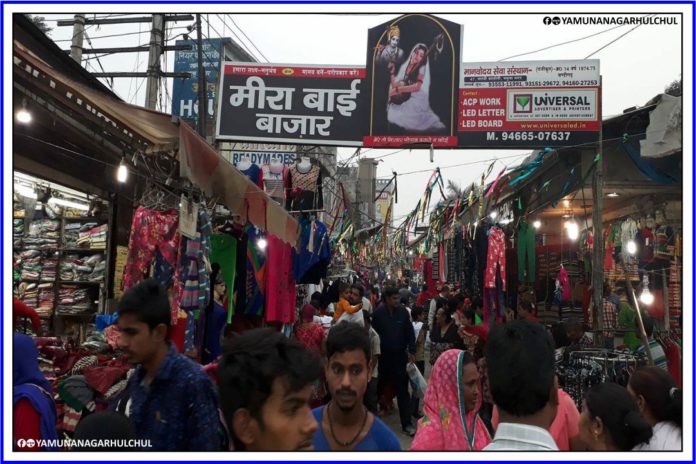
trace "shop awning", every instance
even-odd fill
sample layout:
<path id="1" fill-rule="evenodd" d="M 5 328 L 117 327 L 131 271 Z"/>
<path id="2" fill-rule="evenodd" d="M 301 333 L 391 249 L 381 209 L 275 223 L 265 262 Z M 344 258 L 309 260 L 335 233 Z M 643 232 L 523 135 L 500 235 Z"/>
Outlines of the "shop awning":
<path id="1" fill-rule="evenodd" d="M 181 120 L 179 128 L 180 145 L 179 150 L 180 175 L 189 179 L 209 196 L 225 206 L 234 214 L 251 223 L 259 229 L 271 234 L 294 247 L 298 238 L 299 228 L 298 222 L 280 205 L 273 200 L 261 189 L 217 152 L 185 122 Z"/>
<path id="2" fill-rule="evenodd" d="M 90 88 L 74 80 L 53 68 L 35 55 L 15 39 L 13 49 L 14 79 L 27 81 L 55 99 L 75 113 L 100 125 L 115 137 L 140 149 L 146 153 L 175 151 L 179 137 L 178 129 L 171 119 L 171 115 L 158 112 L 124 102 Z"/>

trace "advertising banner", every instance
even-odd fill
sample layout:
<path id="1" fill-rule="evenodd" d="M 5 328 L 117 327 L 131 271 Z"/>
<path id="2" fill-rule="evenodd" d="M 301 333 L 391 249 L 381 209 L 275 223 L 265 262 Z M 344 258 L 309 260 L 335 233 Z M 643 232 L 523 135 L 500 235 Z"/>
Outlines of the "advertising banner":
<path id="1" fill-rule="evenodd" d="M 195 128 L 198 117 L 198 79 L 197 44 L 196 40 L 177 40 L 175 45 L 189 45 L 193 48 L 188 51 L 175 51 L 174 72 L 191 72 L 191 77 L 187 79 L 179 78 L 173 79 L 172 96 L 172 115 L 182 118 Z M 217 89 L 220 75 L 221 58 L 225 44 L 232 41 L 228 38 L 218 38 L 214 39 L 203 39 L 202 44 L 202 56 L 203 66 L 205 70 L 207 86 L 207 127 L 213 127 L 215 114 Z"/>
<path id="2" fill-rule="evenodd" d="M 444 147 L 457 147 L 457 124 L 459 68 L 461 48 L 461 25 L 426 14 L 406 14 L 394 20 L 370 29 L 368 33 L 367 78 L 365 105 L 368 112 L 365 131 L 364 146 L 381 147 L 398 147 L 416 144 L 423 144 Z"/>
<path id="3" fill-rule="evenodd" d="M 246 140 L 258 142 L 358 146 L 362 145 L 362 129 L 359 103 L 365 72 L 365 67 L 236 63 L 224 62 L 221 80 L 221 95 L 218 114 L 217 138 L 223 140 Z"/>
<path id="4" fill-rule="evenodd" d="M 599 59 L 570 61 L 492 62 L 466 63 L 462 65 L 459 102 L 459 146 L 466 148 L 491 148 L 496 147 L 513 148 L 574 146 L 597 141 L 600 128 L 600 80 Z"/>
<path id="5" fill-rule="evenodd" d="M 259 166 L 268 165 L 275 162 L 279 162 L 287 166 L 294 164 L 298 158 L 296 145 L 286 145 L 240 142 L 235 143 L 229 142 L 221 142 L 219 145 L 219 150 L 221 154 L 226 160 L 235 165 L 243 159 L 247 157 L 251 163 Z"/>

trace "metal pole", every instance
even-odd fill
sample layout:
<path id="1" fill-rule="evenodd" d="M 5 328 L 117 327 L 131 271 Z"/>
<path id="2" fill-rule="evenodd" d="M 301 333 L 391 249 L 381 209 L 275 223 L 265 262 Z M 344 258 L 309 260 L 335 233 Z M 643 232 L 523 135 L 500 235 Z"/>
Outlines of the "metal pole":
<path id="1" fill-rule="evenodd" d="M 206 136 L 207 101 L 206 77 L 205 70 L 203 66 L 203 48 L 201 24 L 201 14 L 197 14 L 196 17 L 197 42 L 198 84 L 198 131 L 201 136 L 205 138 Z"/>
<path id="2" fill-rule="evenodd" d="M 593 312 L 593 331 L 599 330 L 603 330 L 603 290 L 604 278 L 603 267 L 604 249 L 602 220 L 603 200 L 603 187 L 604 183 L 603 174 L 603 141 L 602 118 L 601 103 L 602 105 L 601 90 L 601 75 L 600 78 L 600 98 L 598 104 L 598 109 L 600 125 L 599 140 L 598 146 L 599 150 L 600 158 L 593 173 L 592 182 L 593 208 L 593 236 L 592 271 L 593 305 L 595 309 Z"/>
<path id="3" fill-rule="evenodd" d="M 152 26 L 149 47 L 149 53 L 147 75 L 145 106 L 151 109 L 156 109 L 159 91 L 159 81 L 161 69 L 160 64 L 160 58 L 162 54 L 163 40 L 163 34 L 165 23 L 163 14 L 153 14 L 152 19 Z"/>
<path id="4" fill-rule="evenodd" d="M 76 14 L 74 17 L 73 34 L 71 46 L 70 57 L 78 63 L 81 64 L 82 53 L 86 18 L 84 14 Z"/>

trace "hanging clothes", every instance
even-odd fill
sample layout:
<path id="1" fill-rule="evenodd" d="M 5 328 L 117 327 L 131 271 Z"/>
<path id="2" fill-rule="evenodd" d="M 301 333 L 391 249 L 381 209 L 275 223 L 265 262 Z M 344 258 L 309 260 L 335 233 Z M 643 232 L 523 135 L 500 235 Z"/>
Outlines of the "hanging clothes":
<path id="1" fill-rule="evenodd" d="M 298 211 L 317 210 L 323 208 L 323 198 L 321 168 L 317 165 L 311 165 L 309 171 L 305 172 L 300 171 L 295 163 L 287 172 L 285 181 L 286 191 L 286 209 L 290 211 Z"/>
<path id="2" fill-rule="evenodd" d="M 311 221 L 307 218 L 302 218 L 299 220 L 300 232 L 297 249 L 293 250 L 293 274 L 297 284 L 318 284 L 322 278 L 326 277 L 329 264 L 331 260 L 331 253 L 326 225 L 319 221 Z"/>
<path id="3" fill-rule="evenodd" d="M 246 266 L 245 292 L 246 304 L 244 311 L 245 315 L 259 316 L 263 315 L 265 299 L 265 273 L 266 269 L 265 264 L 266 257 L 264 252 L 258 249 L 257 240 L 264 235 L 259 232 L 252 226 L 247 226 L 246 232 L 248 237 L 246 252 L 247 261 Z"/>
<path id="4" fill-rule="evenodd" d="M 251 164 L 250 167 L 244 170 L 240 171 L 245 175 L 256 185 L 263 190 L 264 186 L 264 174 L 262 170 L 259 166 L 255 164 Z"/>
<path id="5" fill-rule="evenodd" d="M 294 323 L 296 319 L 296 314 L 294 301 L 296 293 L 296 287 L 292 269 L 292 257 L 293 251 L 291 246 L 272 235 L 268 235 L 267 239 L 266 260 L 266 267 L 265 318 L 266 322 Z"/>
<path id="6" fill-rule="evenodd" d="M 484 288 L 496 288 L 496 271 L 500 271 L 500 276 L 502 283 L 502 290 L 506 290 L 505 269 L 505 236 L 503 231 L 499 228 L 494 226 L 490 229 L 488 237 L 488 246 L 487 263 L 485 273 Z"/>
<path id="7" fill-rule="evenodd" d="M 517 240 L 518 274 L 519 282 L 525 282 L 534 283 L 536 275 L 536 250 L 535 231 L 533 226 L 522 219 L 519 224 Z"/>
<path id="8" fill-rule="evenodd" d="M 162 257 L 170 266 L 176 267 L 178 243 L 178 237 L 177 233 L 178 227 L 179 213 L 174 209 L 162 212 L 138 207 L 134 215 L 129 241 L 128 254 L 124 271 L 122 285 L 124 291 L 144 280 L 155 258 L 155 253 L 158 249 Z"/>
<path id="9" fill-rule="evenodd" d="M 282 204 L 285 202 L 285 189 L 284 185 L 286 173 L 286 169 L 282 164 L 278 165 L 272 165 L 266 165 L 262 166 L 264 190 L 272 198 Z"/>
<path id="10" fill-rule="evenodd" d="M 218 263 L 228 291 L 228 298 L 226 311 L 227 315 L 226 319 L 227 323 L 231 322 L 232 315 L 234 314 L 234 299 L 232 296 L 236 277 L 237 267 L 237 240 L 232 236 L 225 234 L 217 234 L 212 236 L 211 241 L 211 255 L 210 260 L 211 264 Z"/>
<path id="11" fill-rule="evenodd" d="M 566 269 L 562 265 L 559 272 L 558 278 L 562 291 L 561 297 L 563 302 L 567 302 L 570 301 L 571 294 L 570 293 L 570 283 L 568 273 Z"/>

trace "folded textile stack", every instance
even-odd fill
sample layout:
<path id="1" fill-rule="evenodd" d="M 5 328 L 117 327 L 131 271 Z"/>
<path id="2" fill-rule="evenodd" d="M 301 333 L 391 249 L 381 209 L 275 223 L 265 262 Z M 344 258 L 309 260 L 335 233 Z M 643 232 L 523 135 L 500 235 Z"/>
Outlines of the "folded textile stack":
<path id="1" fill-rule="evenodd" d="M 86 223 L 79 229 L 77 241 L 77 246 L 80 247 L 94 249 L 106 249 L 106 236 L 108 229 L 108 225 L 105 224 L 98 226 L 94 223 Z"/>
<path id="2" fill-rule="evenodd" d="M 43 282 L 51 282 L 55 281 L 56 277 L 56 272 L 58 261 L 57 254 L 54 253 L 43 259 L 42 263 L 42 267 L 40 280 Z"/>
<path id="3" fill-rule="evenodd" d="M 28 236 L 23 238 L 22 242 L 26 249 L 34 249 L 43 250 L 54 251 L 58 249 L 58 238 L 44 238 L 30 237 Z"/>
<path id="4" fill-rule="evenodd" d="M 60 267 L 61 280 L 68 281 L 91 281 L 93 282 L 104 280 L 105 263 L 103 254 L 96 254 L 89 257 L 82 257 L 72 254 L 63 257 Z"/>
<path id="5" fill-rule="evenodd" d="M 78 314 L 95 312 L 96 308 L 90 298 L 89 291 L 88 289 L 75 286 L 62 286 L 59 291 L 57 312 L 60 314 Z"/>
<path id="6" fill-rule="evenodd" d="M 68 248 L 77 248 L 77 243 L 79 231 L 83 224 L 77 222 L 66 224 L 64 228 L 63 237 L 64 246 Z"/>
<path id="7" fill-rule="evenodd" d="M 38 304 L 36 310 L 40 317 L 46 318 L 51 316 L 53 312 L 54 304 L 54 284 L 50 283 L 43 283 L 38 286 Z"/>
<path id="8" fill-rule="evenodd" d="M 32 222 L 29 227 L 28 235 L 32 237 L 36 237 L 56 239 L 60 237 L 59 231 L 60 221 L 56 220 L 46 219 L 38 220 Z"/>
<path id="9" fill-rule="evenodd" d="M 17 297 L 21 300 L 27 305 L 34 308 L 38 305 L 38 285 L 34 283 L 23 282 L 18 285 L 17 290 Z"/>
<path id="10" fill-rule="evenodd" d="M 17 219 L 13 219 L 13 236 L 16 237 L 22 237 L 24 234 L 24 220 L 23 218 L 19 218 Z"/>

